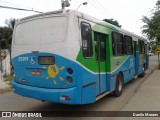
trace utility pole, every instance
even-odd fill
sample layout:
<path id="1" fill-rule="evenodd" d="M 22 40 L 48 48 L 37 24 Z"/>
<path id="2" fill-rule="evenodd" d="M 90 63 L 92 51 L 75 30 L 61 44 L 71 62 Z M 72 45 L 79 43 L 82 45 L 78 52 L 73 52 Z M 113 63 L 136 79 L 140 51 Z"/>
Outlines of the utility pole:
<path id="1" fill-rule="evenodd" d="M 61 0 L 62 9 L 64 9 L 64 2 L 65 1 Z"/>

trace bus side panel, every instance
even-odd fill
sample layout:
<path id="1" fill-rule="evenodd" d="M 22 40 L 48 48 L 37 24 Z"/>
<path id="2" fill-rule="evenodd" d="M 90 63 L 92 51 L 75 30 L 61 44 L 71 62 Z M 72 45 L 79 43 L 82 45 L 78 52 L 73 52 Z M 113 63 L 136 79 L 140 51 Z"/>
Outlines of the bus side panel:
<path id="1" fill-rule="evenodd" d="M 139 54 L 139 61 L 138 70 L 138 74 L 141 74 L 143 71 L 144 64 L 146 64 L 146 59 L 144 58 L 145 54 Z"/>
<path id="2" fill-rule="evenodd" d="M 115 85 L 116 79 L 116 75 L 114 75 L 108 74 L 107 77 L 107 92 L 111 92 L 115 90 Z"/>
<path id="3" fill-rule="evenodd" d="M 135 53 L 135 74 L 138 75 L 139 73 L 139 52 L 137 50 Z"/>
<path id="4" fill-rule="evenodd" d="M 118 60 L 120 64 L 117 66 L 118 67 L 114 69 L 116 70 L 112 70 L 114 71 L 109 75 L 108 75 L 109 77 L 107 78 L 111 81 L 107 81 L 108 86 L 109 84 L 108 88 L 110 89 L 106 89 L 110 92 L 113 92 L 111 91 L 115 90 L 115 86 L 117 75 L 121 72 L 122 72 L 124 81 L 124 84 L 133 79 L 133 78 L 135 74 L 135 66 L 134 68 L 135 64 L 135 60 L 134 55 L 129 55 L 131 56 L 127 56 L 116 58 L 115 60 L 115 57 L 112 61 L 112 63 L 114 66 L 117 62 Z"/>
<path id="5" fill-rule="evenodd" d="M 82 104 L 94 103 L 96 100 L 96 85 L 94 82 L 93 84 L 86 86 L 85 85 L 82 89 Z"/>
<path id="6" fill-rule="evenodd" d="M 135 66 L 134 68 L 135 64 L 135 60 L 134 55 L 130 55 L 132 56 L 129 56 L 128 60 L 124 63 L 125 68 L 121 70 L 123 71 L 124 83 L 126 83 L 134 78 L 135 72 Z"/>
<path id="7" fill-rule="evenodd" d="M 149 51 L 147 43 L 145 46 L 146 58 L 146 66 L 145 66 L 147 70 L 149 67 Z"/>
<path id="8" fill-rule="evenodd" d="M 96 101 L 96 87 L 97 89 L 96 84 L 97 83 L 96 80 L 97 75 L 92 73 L 84 68 L 82 66 L 82 104 L 92 103 Z"/>

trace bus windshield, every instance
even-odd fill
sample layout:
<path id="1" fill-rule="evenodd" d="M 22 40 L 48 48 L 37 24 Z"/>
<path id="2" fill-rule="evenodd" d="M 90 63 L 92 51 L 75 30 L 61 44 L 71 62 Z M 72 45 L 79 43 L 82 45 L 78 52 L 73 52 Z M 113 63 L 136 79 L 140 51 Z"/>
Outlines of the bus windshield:
<path id="1" fill-rule="evenodd" d="M 67 17 L 63 17 L 59 16 L 57 17 L 47 17 L 30 20 L 26 22 L 23 22 L 17 25 L 16 28 L 14 40 L 14 44 L 23 45 L 43 44 L 47 44 L 61 42 L 65 41 L 66 35 L 64 34 L 68 33 L 66 31 L 66 25 Z"/>

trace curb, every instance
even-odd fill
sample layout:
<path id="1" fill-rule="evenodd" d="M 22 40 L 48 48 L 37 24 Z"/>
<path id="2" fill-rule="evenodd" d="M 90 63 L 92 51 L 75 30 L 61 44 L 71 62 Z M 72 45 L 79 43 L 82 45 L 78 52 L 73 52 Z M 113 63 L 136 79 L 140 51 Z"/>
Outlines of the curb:
<path id="1" fill-rule="evenodd" d="M 146 80 L 154 71 L 158 69 L 158 67 L 155 67 L 154 69 L 149 72 L 151 73 L 147 73 L 147 74 L 143 79 L 143 80 L 138 86 L 134 92 L 133 96 L 129 99 L 129 100 L 133 97 L 134 97 L 135 93 L 136 94 L 140 87 Z M 126 102 L 128 103 L 129 101 Z"/>
<path id="2" fill-rule="evenodd" d="M 142 79 L 138 85 L 136 87 L 134 91 L 132 91 L 132 95 L 131 93 L 129 97 L 128 95 L 128 97 L 124 102 L 124 104 L 120 106 L 117 110 L 117 111 L 121 111 L 124 107 L 125 105 L 129 103 L 129 102 L 135 95 L 140 87 L 146 80 L 158 67 L 156 65 L 156 67 L 149 72 L 150 73 L 145 74 L 145 77 L 143 78 L 139 78 L 139 77 L 133 80 L 135 80 Z M 114 117 L 117 117 L 118 112 L 114 114 L 116 115 L 112 117 L 114 118 L 112 118 L 110 119 L 113 120 L 116 118 Z M 127 85 L 127 84 L 126 83 L 126 85 Z"/>

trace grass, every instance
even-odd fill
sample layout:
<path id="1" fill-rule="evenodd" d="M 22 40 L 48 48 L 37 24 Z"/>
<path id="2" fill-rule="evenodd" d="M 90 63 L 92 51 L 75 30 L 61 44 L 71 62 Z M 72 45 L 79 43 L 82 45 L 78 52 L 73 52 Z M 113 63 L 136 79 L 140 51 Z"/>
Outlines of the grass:
<path id="1" fill-rule="evenodd" d="M 9 75 L 5 77 L 4 80 L 4 81 L 10 86 L 3 89 L 0 89 L 0 94 L 7 93 L 5 92 L 10 92 L 11 91 L 11 87 L 12 81 L 14 77 L 13 75 Z"/>
<path id="2" fill-rule="evenodd" d="M 5 80 L 3 81 L 7 82 L 7 83 L 10 87 L 12 83 L 12 81 L 14 77 L 13 75 L 9 75 L 3 79 Z"/>

